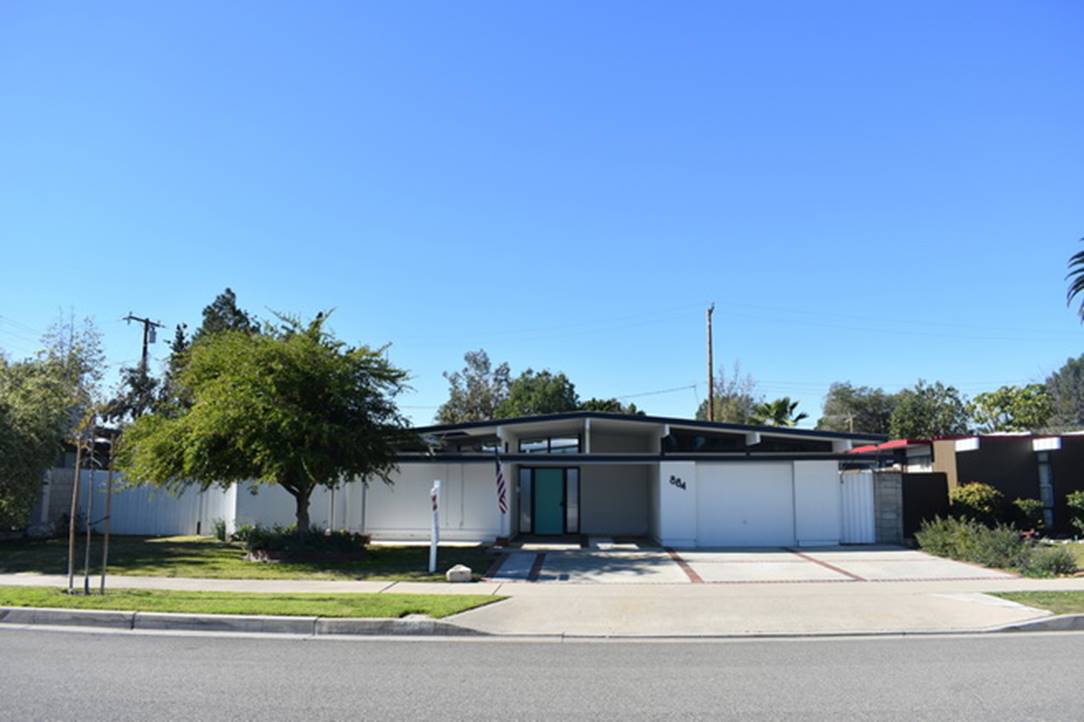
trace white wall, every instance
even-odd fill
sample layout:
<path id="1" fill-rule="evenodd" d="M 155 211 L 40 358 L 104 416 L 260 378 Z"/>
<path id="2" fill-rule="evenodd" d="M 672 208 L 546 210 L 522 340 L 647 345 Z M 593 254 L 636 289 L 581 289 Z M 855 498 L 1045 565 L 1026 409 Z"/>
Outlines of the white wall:
<path id="1" fill-rule="evenodd" d="M 648 465 L 584 465 L 580 470 L 580 530 L 582 534 L 634 536 L 643 536 L 649 533 Z"/>
<path id="2" fill-rule="evenodd" d="M 837 461 L 795 461 L 794 466 L 794 489 L 797 545 L 802 546 L 823 546 L 840 544 L 842 531 L 841 486 Z"/>
<path id="3" fill-rule="evenodd" d="M 434 479 L 440 479 L 442 483 L 439 501 L 442 538 L 449 540 L 482 541 L 495 539 L 500 533 L 500 515 L 497 505 L 494 463 L 484 462 L 469 464 L 401 464 L 399 472 L 393 475 L 394 485 L 388 485 L 379 481 L 371 482 L 365 492 L 363 529 L 375 539 L 407 540 L 428 538 L 430 531 L 431 511 L 429 493 Z"/>
<path id="4" fill-rule="evenodd" d="M 213 534 L 215 520 L 220 519 L 227 523 L 228 529 L 233 518 L 234 488 L 226 490 L 215 487 L 203 493 L 192 487 L 175 496 L 167 491 L 150 486 L 124 487 L 124 478 L 116 473 L 111 505 L 111 533 L 119 534 L 159 536 Z M 88 499 L 91 484 L 89 471 L 85 470 L 80 473 L 80 512 L 86 515 L 90 501 L 89 515 L 96 531 L 103 531 L 107 496 L 107 474 L 99 471 L 94 474 L 92 499 Z"/>
<path id="5" fill-rule="evenodd" d="M 660 462 L 658 469 L 659 479 L 659 527 L 658 538 L 662 545 L 679 548 L 696 547 L 697 500 L 697 483 L 696 462 Z M 683 488 L 670 480 L 679 481 L 686 486 Z"/>
<path id="6" fill-rule="evenodd" d="M 661 513 L 660 504 L 659 467 L 656 463 L 647 467 L 648 473 L 648 535 L 657 541 L 660 539 Z"/>

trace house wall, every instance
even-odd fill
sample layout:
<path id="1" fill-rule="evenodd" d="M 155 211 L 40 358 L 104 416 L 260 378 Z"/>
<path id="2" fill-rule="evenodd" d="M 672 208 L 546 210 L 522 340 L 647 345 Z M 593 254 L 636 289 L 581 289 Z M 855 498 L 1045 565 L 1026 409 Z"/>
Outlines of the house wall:
<path id="1" fill-rule="evenodd" d="M 660 536 L 661 517 L 659 475 L 659 466 L 655 464 L 647 466 L 648 474 L 648 534 L 652 539 L 659 540 Z"/>
<path id="2" fill-rule="evenodd" d="M 1010 504 L 1016 498 L 1039 498 L 1039 484 L 1037 460 L 1030 437 L 1016 439 L 997 439 L 981 438 L 978 450 L 956 453 L 957 483 L 961 485 L 973 482 L 982 482 L 998 488 Z"/>
<path id="3" fill-rule="evenodd" d="M 933 454 L 932 471 L 945 474 L 949 491 L 953 490 L 958 485 L 956 453 L 954 440 L 933 441 Z"/>
<path id="4" fill-rule="evenodd" d="M 580 468 L 580 529 L 582 534 L 636 536 L 646 536 L 649 532 L 649 465 L 585 465 Z"/>
<path id="5" fill-rule="evenodd" d="M 794 465 L 794 473 L 795 523 L 797 543 L 801 546 L 812 546 L 835 545 L 840 543 L 842 532 L 842 500 L 838 461 L 796 461 Z"/>
<path id="6" fill-rule="evenodd" d="M 1055 497 L 1054 518 L 1054 532 L 1060 534 L 1071 534 L 1078 533 L 1071 525 L 1069 510 L 1066 503 L 1066 496 L 1071 492 L 1084 489 L 1084 437 L 1076 436 L 1062 436 L 1061 449 L 1050 452 Z"/>
<path id="7" fill-rule="evenodd" d="M 665 461 L 658 464 L 659 484 L 659 527 L 658 538 L 662 545 L 678 548 L 690 548 L 696 546 L 697 514 L 697 485 L 696 462 L 673 462 Z"/>

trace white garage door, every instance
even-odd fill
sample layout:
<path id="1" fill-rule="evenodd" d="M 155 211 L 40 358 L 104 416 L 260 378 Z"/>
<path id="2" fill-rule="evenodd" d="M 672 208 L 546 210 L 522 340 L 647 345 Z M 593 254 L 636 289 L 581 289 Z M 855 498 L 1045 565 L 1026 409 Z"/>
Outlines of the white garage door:
<path id="1" fill-rule="evenodd" d="M 793 476 L 791 463 L 697 463 L 697 546 L 743 547 L 766 546 L 787 546 L 795 544 Z"/>

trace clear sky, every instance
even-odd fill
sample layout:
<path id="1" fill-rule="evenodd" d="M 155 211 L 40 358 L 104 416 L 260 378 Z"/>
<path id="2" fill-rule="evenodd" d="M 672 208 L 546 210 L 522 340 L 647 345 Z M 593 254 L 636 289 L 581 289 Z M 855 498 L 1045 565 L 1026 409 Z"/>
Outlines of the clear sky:
<path id="1" fill-rule="evenodd" d="M 392 345 L 392 359 L 413 372 L 415 392 L 403 400 L 415 422 L 427 422 L 447 393 L 441 371 L 461 367 L 463 351 L 484 347 L 495 361 L 567 372 L 583 397 L 624 396 L 700 383 L 699 387 L 631 399 L 651 413 L 688 417 L 705 393 L 704 307 L 714 300 L 718 365 L 742 364 L 769 397 L 790 394 L 815 416 L 829 381 L 844 380 L 896 389 L 921 377 L 953 383 L 966 392 L 1040 379 L 1080 352 L 1084 331 L 1064 303 L 1064 265 L 1084 231 L 1084 6 L 1076 0 L 945 2 L 310 2 L 62 3 L 8 0 L 0 4 L 0 343 L 13 357 L 32 352 L 34 338 L 63 308 L 97 319 L 113 366 L 138 358 L 140 332 L 117 320 L 128 312 L 196 325 L 203 307 L 227 285 L 258 315 L 273 309 L 306 314 L 334 306 L 333 327 L 347 341 Z"/>

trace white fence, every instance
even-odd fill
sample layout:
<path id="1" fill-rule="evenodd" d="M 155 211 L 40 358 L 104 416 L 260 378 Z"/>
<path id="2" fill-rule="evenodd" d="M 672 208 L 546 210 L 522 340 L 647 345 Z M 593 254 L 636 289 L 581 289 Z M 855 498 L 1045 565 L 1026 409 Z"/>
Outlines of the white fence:
<path id="1" fill-rule="evenodd" d="M 231 526 L 234 516 L 236 486 L 225 490 L 214 488 L 202 493 L 196 489 L 188 489 L 176 495 L 164 490 L 148 486 L 126 487 L 123 477 L 114 474 L 114 491 L 111 504 L 111 532 L 117 534 L 148 535 L 152 536 L 212 534 L 215 521 L 220 520 Z M 91 487 L 91 471 L 82 471 L 80 477 L 80 512 L 89 516 L 95 530 L 103 531 L 107 497 L 107 473 L 97 470 L 93 475 L 93 497 L 88 500 Z"/>
<path id="2" fill-rule="evenodd" d="M 876 541 L 873 481 L 873 471 L 848 471 L 840 474 L 842 493 L 842 544 L 870 544 Z"/>

